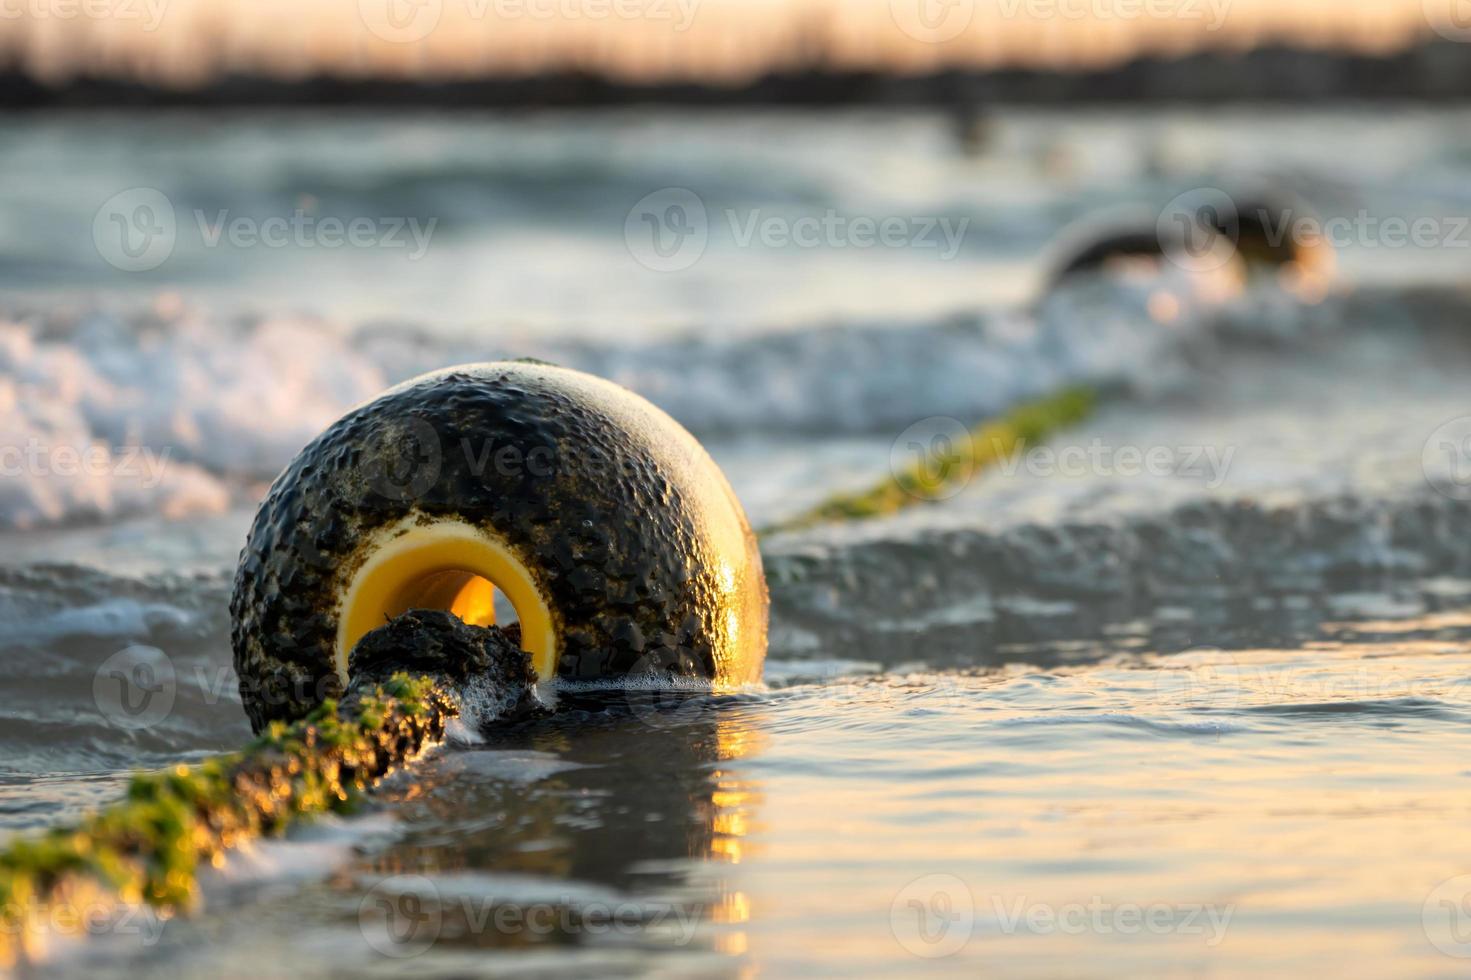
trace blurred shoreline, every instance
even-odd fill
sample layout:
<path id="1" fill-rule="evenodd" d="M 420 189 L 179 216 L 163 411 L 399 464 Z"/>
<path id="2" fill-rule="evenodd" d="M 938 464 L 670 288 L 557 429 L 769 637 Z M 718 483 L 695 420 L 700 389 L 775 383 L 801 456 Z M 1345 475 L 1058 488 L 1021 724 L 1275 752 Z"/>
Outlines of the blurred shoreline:
<path id="1" fill-rule="evenodd" d="M 723 107 L 935 106 L 980 107 L 992 104 L 1094 106 L 1136 104 L 1342 103 L 1372 101 L 1464 102 L 1471 94 L 1471 45 L 1440 40 L 1384 55 L 1273 45 L 1238 51 L 1200 51 L 1176 57 L 1149 55 L 1100 69 L 1066 70 L 1009 67 L 990 69 L 952 68 L 913 74 L 835 68 L 816 56 L 807 64 L 731 85 L 700 81 L 631 81 L 600 73 L 575 71 L 451 78 L 358 77 L 330 74 L 288 78 L 257 74 L 230 74 L 193 86 L 162 86 L 123 77 L 79 75 L 49 82 L 14 64 L 0 67 L 0 111 L 118 108 L 432 107 L 437 109 L 626 107 L 632 105 Z"/>

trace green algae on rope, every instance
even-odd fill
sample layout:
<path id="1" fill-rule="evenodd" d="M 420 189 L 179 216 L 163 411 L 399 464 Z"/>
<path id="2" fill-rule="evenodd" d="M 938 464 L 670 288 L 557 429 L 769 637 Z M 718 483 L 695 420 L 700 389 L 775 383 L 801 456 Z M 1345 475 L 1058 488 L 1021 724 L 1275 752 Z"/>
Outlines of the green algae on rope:
<path id="1" fill-rule="evenodd" d="M 461 693 L 472 676 L 496 684 L 510 716 L 523 716 L 537 707 L 529 692 L 536 677 L 518 651 L 514 629 L 467 627 L 441 612 L 409 612 L 366 636 L 354 653 L 350 690 L 340 702 L 328 699 L 296 723 L 273 722 L 240 752 L 219 756 L 201 764 L 134 776 L 123 801 L 89 816 L 76 826 L 16 840 L 0 853 L 0 969 L 43 955 L 48 937 L 64 931 L 57 909 L 82 931 L 81 913 L 147 904 L 166 916 L 197 902 L 199 867 L 222 864 L 225 851 L 253 838 L 280 833 L 305 816 L 350 810 L 374 784 L 444 738 L 447 722 L 461 713 Z"/>
<path id="2" fill-rule="evenodd" d="M 1000 417 L 971 427 L 967 440 L 942 452 L 933 452 L 868 489 L 857 492 L 835 494 L 804 513 L 764 529 L 763 533 L 797 530 L 823 524 L 885 516 L 919 504 L 930 503 L 949 495 L 978 473 L 1000 463 L 1051 437 L 1058 431 L 1081 422 L 1091 415 L 1099 399 L 1096 390 L 1084 387 L 1069 387 L 1046 397 L 1016 406 Z"/>
<path id="3" fill-rule="evenodd" d="M 146 904 L 167 912 L 188 907 L 197 899 L 197 870 L 203 863 L 221 864 L 225 851 L 251 838 L 281 832 L 301 816 L 347 810 L 379 779 L 443 738 L 446 721 L 458 712 L 453 699 L 433 678 L 397 673 L 383 683 L 350 693 L 341 704 L 330 699 L 296 724 L 275 723 L 240 752 L 220 756 L 193 767 L 178 765 L 166 771 L 134 775 L 123 801 L 90 816 L 75 827 L 54 829 L 37 838 L 16 840 L 0 856 L 0 967 L 43 953 L 54 909 Z"/>

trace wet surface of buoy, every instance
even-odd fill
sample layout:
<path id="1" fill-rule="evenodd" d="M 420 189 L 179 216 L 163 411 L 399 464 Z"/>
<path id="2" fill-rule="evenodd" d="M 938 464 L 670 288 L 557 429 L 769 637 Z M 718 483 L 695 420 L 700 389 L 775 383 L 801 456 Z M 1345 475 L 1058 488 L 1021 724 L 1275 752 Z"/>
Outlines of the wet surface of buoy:
<path id="1" fill-rule="evenodd" d="M 346 415 L 301 452 L 274 484 L 257 513 L 238 567 L 231 607 L 236 668 L 247 713 L 257 728 L 269 720 L 294 718 L 343 690 L 353 649 L 368 632 L 411 609 L 443 609 L 471 626 L 494 624 L 497 592 L 514 607 L 529 665 L 540 677 L 592 682 L 681 678 L 729 688 L 758 679 L 765 653 L 768 599 L 756 540 L 726 479 L 697 441 L 658 408 L 625 389 L 586 374 L 538 363 L 504 362 L 457 367 L 412 379 Z"/>

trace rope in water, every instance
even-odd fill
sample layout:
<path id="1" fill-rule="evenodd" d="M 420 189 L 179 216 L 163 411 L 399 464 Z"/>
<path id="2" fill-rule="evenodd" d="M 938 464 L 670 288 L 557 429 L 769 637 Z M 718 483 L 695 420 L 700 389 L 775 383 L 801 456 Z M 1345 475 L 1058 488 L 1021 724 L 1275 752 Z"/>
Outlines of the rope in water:
<path id="1" fill-rule="evenodd" d="M 143 903 L 165 911 L 187 908 L 197 899 L 197 868 L 222 863 L 224 851 L 252 838 L 281 831 L 302 816 L 350 809 L 365 790 L 439 740 L 457 709 L 452 696 L 432 677 L 399 672 L 381 683 L 355 685 L 341 703 L 330 699 L 295 724 L 276 723 L 239 752 L 218 757 L 193 767 L 179 765 L 163 772 L 134 775 L 123 801 L 92 815 L 75 827 L 54 829 L 36 838 L 17 840 L 0 855 L 0 963 L 7 967 L 43 956 L 48 939 L 68 921 L 83 929 L 77 910 L 93 913 L 120 905 Z"/>
<path id="2" fill-rule="evenodd" d="M 351 655 L 349 688 L 341 701 L 327 700 L 296 723 L 274 722 L 241 751 L 201 763 L 133 777 L 124 800 L 91 816 L 75 827 L 54 829 L 38 837 L 18 840 L 0 853 L 0 965 L 9 966 L 44 955 L 46 942 L 58 932 L 81 931 L 90 923 L 81 916 L 100 917 L 123 906 L 143 904 L 167 914 L 192 906 L 198 899 L 197 869 L 223 863 L 224 852 L 256 837 L 280 833 L 304 816 L 351 810 L 367 790 L 444 738 L 448 722 L 461 714 L 460 694 L 477 681 L 489 685 L 501 699 L 501 715 L 513 719 L 539 711 L 532 694 L 535 677 L 519 647 L 519 630 L 469 627 L 443 611 L 410 611 L 364 637 Z"/>
<path id="3" fill-rule="evenodd" d="M 1068 387 L 1045 397 L 1016 406 L 1003 415 L 965 430 L 958 422 L 947 428 L 942 424 L 953 420 L 939 420 L 933 431 L 919 433 L 921 438 L 928 436 L 931 444 L 909 466 L 892 469 L 889 477 L 862 491 L 833 495 L 806 512 L 766 529 L 764 533 L 801 529 L 817 525 L 885 516 L 948 498 L 980 474 L 1047 440 L 1060 430 L 1081 423 L 1093 413 L 1098 403 L 1098 392 L 1086 387 Z"/>
<path id="4" fill-rule="evenodd" d="M 258 836 L 280 833 L 304 816 L 351 810 L 367 790 L 444 738 L 447 723 L 460 713 L 456 693 L 468 678 L 494 672 L 507 690 L 530 687 L 524 657 L 496 658 L 496 651 L 447 627 L 431 650 L 413 649 L 413 612 L 382 629 L 376 645 L 365 640 L 353 653 L 348 694 L 340 701 L 328 700 L 295 724 L 276 722 L 240 751 L 201 763 L 133 777 L 124 800 L 69 827 L 14 841 L 0 853 L 0 967 L 43 956 L 47 940 L 58 931 L 57 909 L 98 909 L 143 903 L 167 914 L 189 907 L 198 900 L 197 870 L 205 864 L 221 865 L 226 851 Z M 943 492 L 1091 415 L 1098 399 L 1090 389 L 1069 388 L 971 428 L 968 439 L 952 442 L 864 492 L 838 495 L 766 533 L 888 514 L 949 495 Z"/>

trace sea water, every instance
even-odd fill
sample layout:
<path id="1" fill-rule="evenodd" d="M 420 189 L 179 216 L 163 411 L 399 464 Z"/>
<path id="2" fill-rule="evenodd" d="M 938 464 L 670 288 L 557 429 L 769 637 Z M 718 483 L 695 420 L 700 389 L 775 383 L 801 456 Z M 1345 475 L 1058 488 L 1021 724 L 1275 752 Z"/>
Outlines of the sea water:
<path id="1" fill-rule="evenodd" d="M 1471 952 L 1470 770 L 1455 747 L 1471 721 L 1467 304 L 1454 240 L 1471 146 L 1463 112 L 999 113 L 987 150 L 962 153 L 944 116 L 922 113 L 369 117 L 67 116 L 12 122 L 0 136 L 0 425 L 7 469 L 0 491 L 0 828 L 35 832 L 116 798 L 129 774 L 238 747 L 249 735 L 230 662 L 226 600 L 252 504 L 291 454 L 351 404 L 419 371 L 473 358 L 536 355 L 601 373 L 648 395 L 701 436 L 763 528 L 911 463 L 907 445 L 1074 383 L 1106 393 L 1094 417 L 935 500 L 883 519 L 764 536 L 774 627 L 764 686 L 718 697 L 640 691 L 510 729 L 466 732 L 378 790 L 366 812 L 256 845 L 205 876 L 202 908 L 166 921 L 142 913 L 58 950 L 50 969 L 111 975 L 270 976 L 292 973 L 787 974 L 1223 975 L 1325 968 L 1343 976 L 1458 975 Z M 1321 215 L 1382 222 L 1340 243 L 1341 286 L 1325 296 L 1289 296 L 1268 282 L 1233 291 L 1175 268 L 1043 294 L 1050 242 L 1091 213 L 1242 181 L 1274 181 L 1309 196 Z M 172 212 L 173 244 L 157 266 L 131 272 L 109 240 L 110 199 L 143 188 L 161 193 Z M 680 269 L 639 239 L 640 200 L 688 190 L 705 210 L 703 251 Z M 1390 244 L 1382 220 L 1439 219 L 1438 245 Z M 323 218 L 372 222 L 373 243 L 335 247 L 321 238 Z M 854 241 L 860 217 L 900 230 L 890 246 Z"/>

